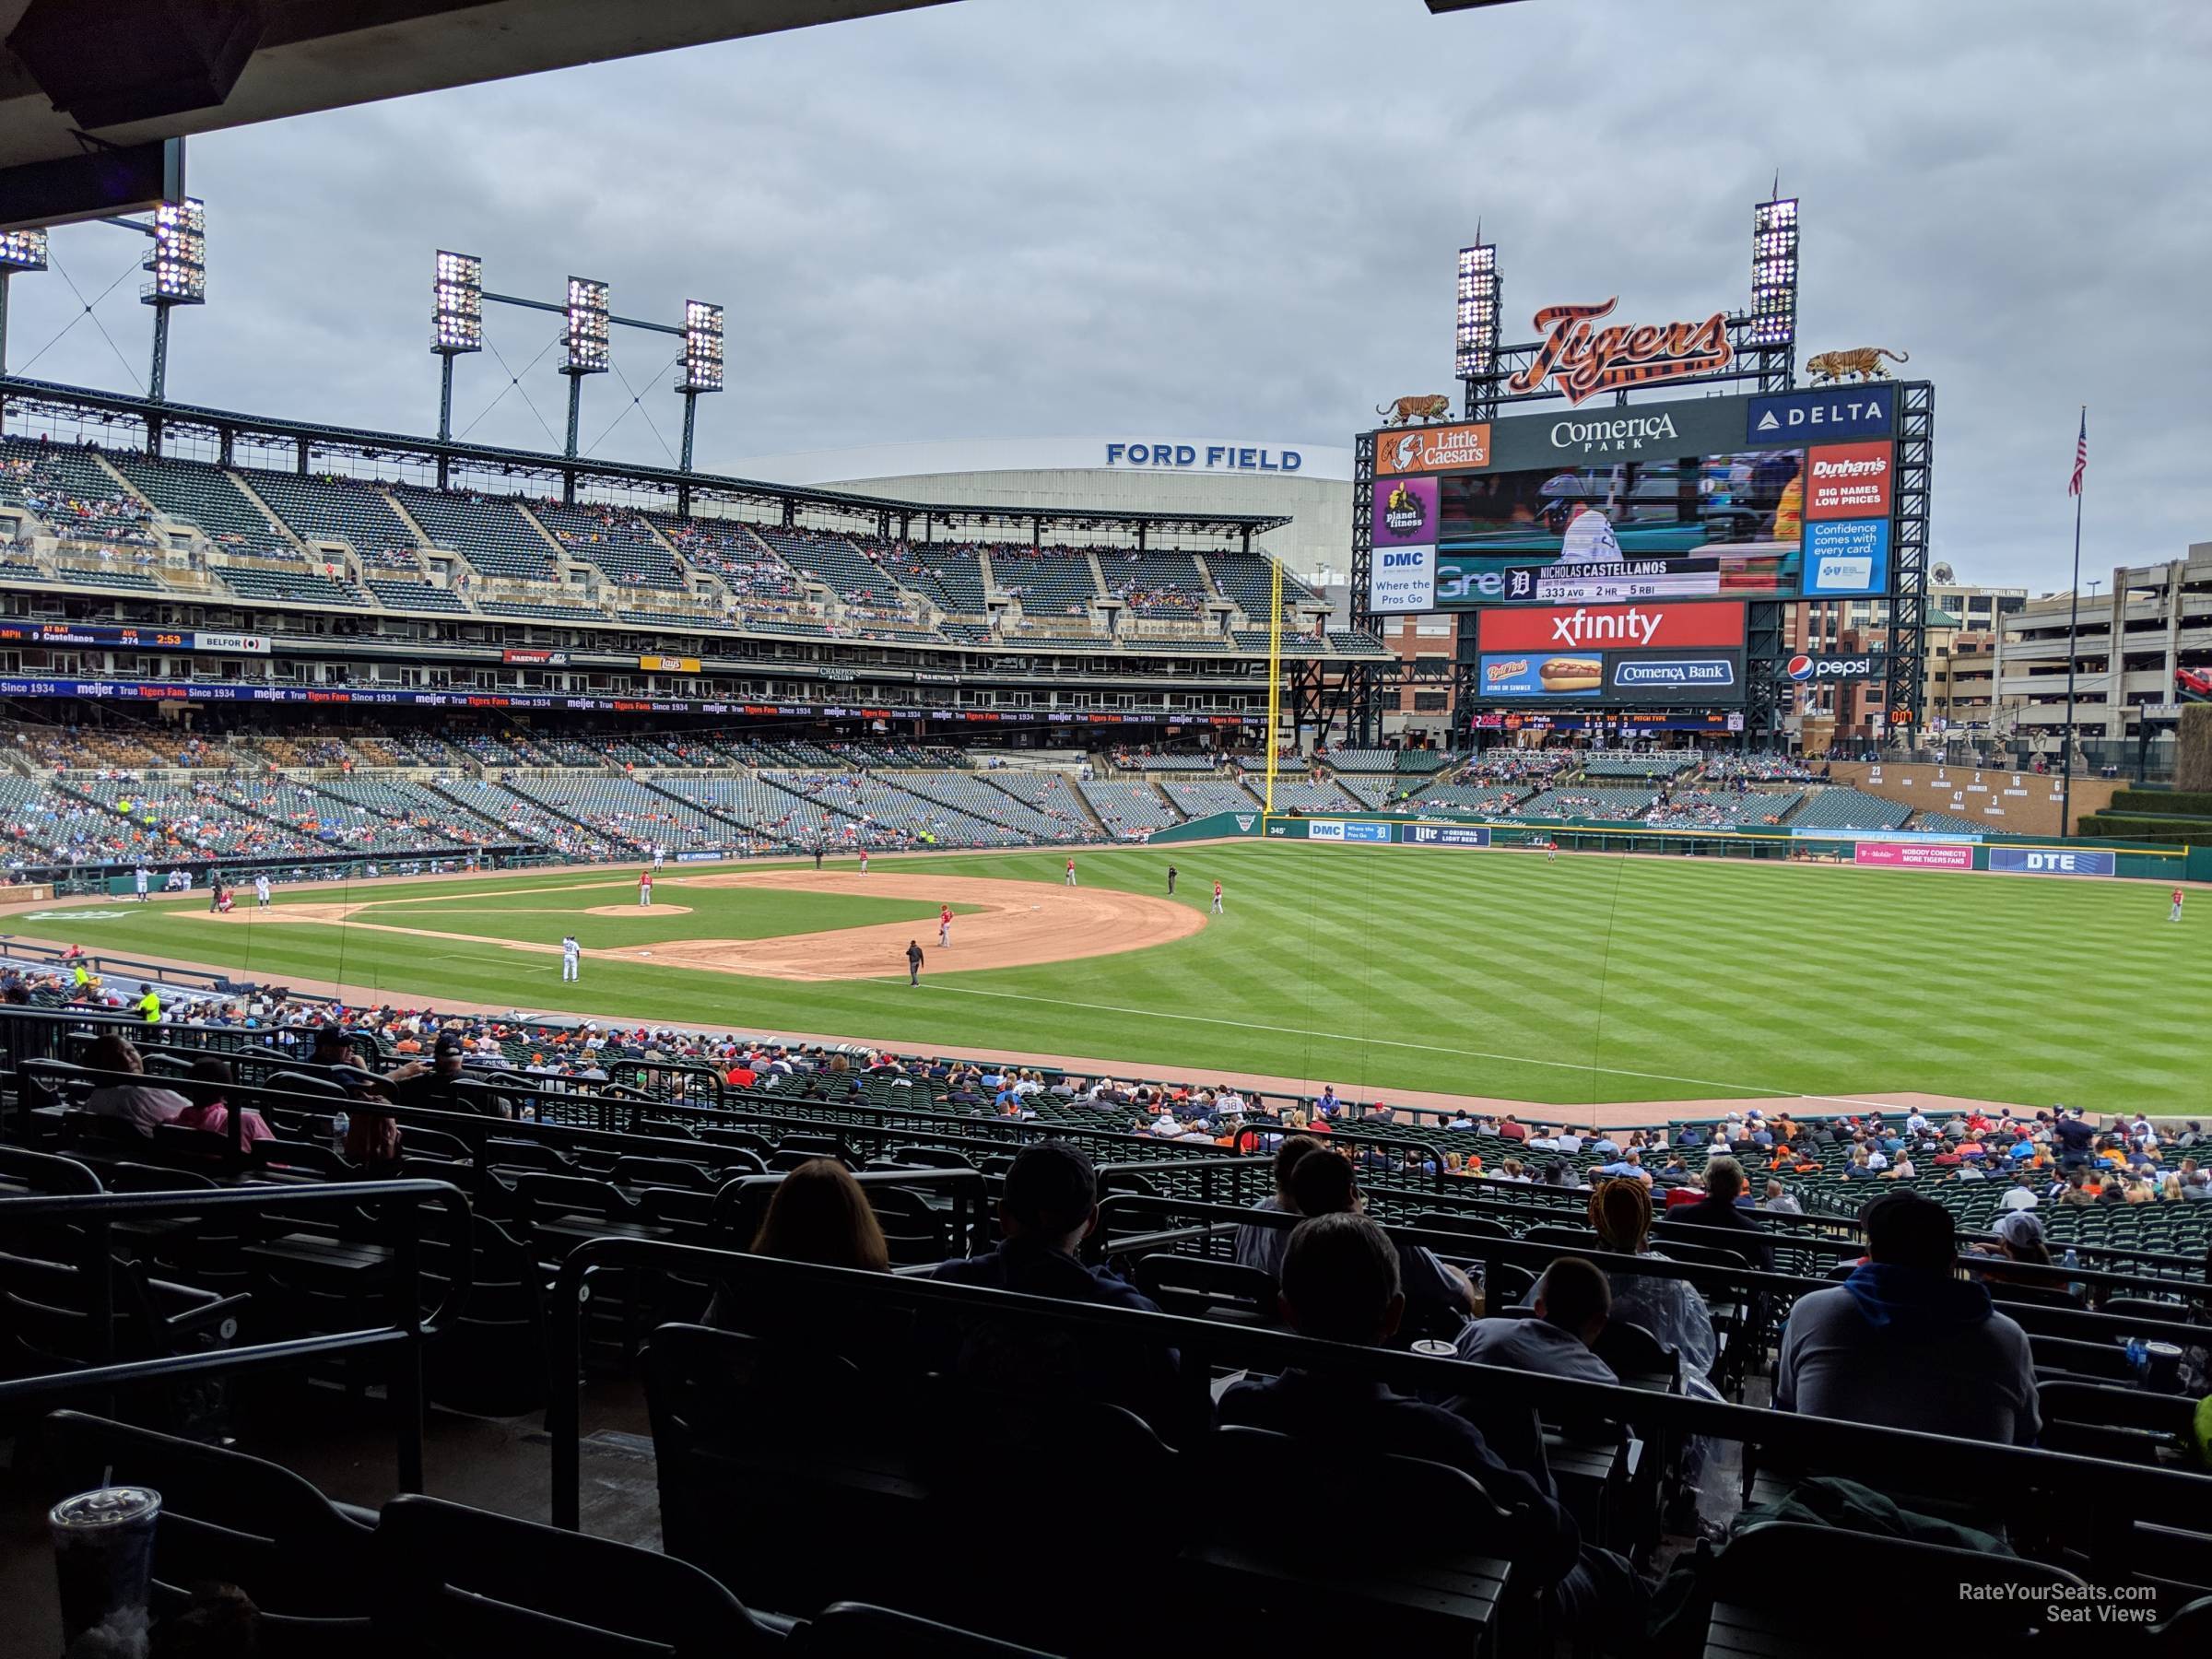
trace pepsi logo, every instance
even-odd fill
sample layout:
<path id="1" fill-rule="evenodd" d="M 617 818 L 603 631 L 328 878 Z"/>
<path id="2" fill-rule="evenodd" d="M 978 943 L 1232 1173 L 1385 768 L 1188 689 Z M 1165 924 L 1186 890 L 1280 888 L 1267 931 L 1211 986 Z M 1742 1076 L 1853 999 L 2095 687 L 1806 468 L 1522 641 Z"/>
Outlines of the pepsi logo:
<path id="1" fill-rule="evenodd" d="M 1792 656 L 1785 667 L 1786 677 L 1794 682 L 1802 682 L 1812 678 L 1815 671 L 1814 660 L 1810 656 L 1801 653 Z"/>

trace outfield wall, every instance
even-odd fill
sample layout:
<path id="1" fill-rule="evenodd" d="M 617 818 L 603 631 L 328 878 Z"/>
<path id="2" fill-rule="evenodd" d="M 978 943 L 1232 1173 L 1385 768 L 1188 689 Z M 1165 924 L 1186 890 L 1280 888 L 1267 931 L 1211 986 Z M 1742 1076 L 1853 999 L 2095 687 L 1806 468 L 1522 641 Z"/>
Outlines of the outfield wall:
<path id="1" fill-rule="evenodd" d="M 1564 849 L 1854 865 L 1859 867 L 1940 869 L 2060 877 L 2212 882 L 2212 847 L 2118 841 L 2106 838 L 2068 841 L 2024 836 L 1841 831 L 1796 832 L 1779 826 L 1730 830 L 1683 830 L 1585 820 L 1464 820 L 1375 813 L 1341 816 L 1270 817 L 1257 811 L 1214 814 L 1153 833 L 1147 845 L 1225 839 L 1270 839 L 1362 845 L 1411 845 L 1469 850 L 1528 846 L 1555 839 Z"/>

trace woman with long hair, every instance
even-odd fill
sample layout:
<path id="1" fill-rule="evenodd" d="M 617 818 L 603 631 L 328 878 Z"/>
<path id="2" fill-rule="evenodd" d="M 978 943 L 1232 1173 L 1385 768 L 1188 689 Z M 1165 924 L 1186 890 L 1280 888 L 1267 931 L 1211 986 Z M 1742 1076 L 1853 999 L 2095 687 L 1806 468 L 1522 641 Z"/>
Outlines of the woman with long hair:
<path id="1" fill-rule="evenodd" d="M 825 1265 L 885 1272 L 889 1268 L 888 1243 L 862 1187 L 841 1163 L 830 1159 L 815 1159 L 796 1166 L 779 1183 L 750 1247 L 750 1253 Z"/>

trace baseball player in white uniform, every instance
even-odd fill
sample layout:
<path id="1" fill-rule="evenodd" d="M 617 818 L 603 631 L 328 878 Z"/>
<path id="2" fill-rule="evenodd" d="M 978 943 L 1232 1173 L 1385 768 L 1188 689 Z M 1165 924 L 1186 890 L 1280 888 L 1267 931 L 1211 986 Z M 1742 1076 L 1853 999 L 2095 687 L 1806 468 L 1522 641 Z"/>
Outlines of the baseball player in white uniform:
<path id="1" fill-rule="evenodd" d="M 652 858 L 652 866 L 656 872 L 664 868 L 665 856 L 665 848 L 656 843 L 653 848 Z"/>
<path id="2" fill-rule="evenodd" d="M 135 894 L 137 901 L 142 903 L 150 902 L 149 892 L 149 871 L 142 865 L 135 868 L 134 875 Z"/>
<path id="3" fill-rule="evenodd" d="M 562 958 L 562 979 L 564 982 L 577 982 L 580 978 L 580 946 L 576 938 L 571 935 L 564 936 L 561 943 Z"/>
<path id="4" fill-rule="evenodd" d="M 265 873 L 257 873 L 254 879 L 254 888 L 257 909 L 267 909 L 271 901 L 271 889 L 269 880 Z"/>

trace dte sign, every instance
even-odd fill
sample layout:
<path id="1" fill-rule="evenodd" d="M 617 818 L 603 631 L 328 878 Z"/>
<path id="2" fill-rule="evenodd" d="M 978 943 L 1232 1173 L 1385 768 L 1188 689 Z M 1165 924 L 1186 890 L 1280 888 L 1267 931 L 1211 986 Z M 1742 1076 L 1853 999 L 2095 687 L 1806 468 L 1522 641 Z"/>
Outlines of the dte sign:
<path id="1" fill-rule="evenodd" d="M 1267 447 L 1216 444 L 1201 447 L 1190 444 L 1159 441 L 1156 442 L 1113 442 L 1106 444 L 1106 465 L 1183 469 L 1294 472 L 1302 467 L 1302 456 L 1299 451 L 1284 449 L 1278 453 Z"/>

